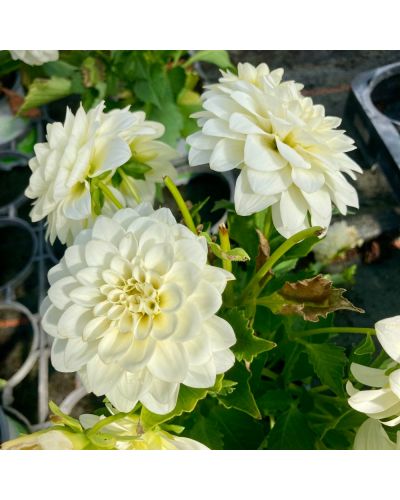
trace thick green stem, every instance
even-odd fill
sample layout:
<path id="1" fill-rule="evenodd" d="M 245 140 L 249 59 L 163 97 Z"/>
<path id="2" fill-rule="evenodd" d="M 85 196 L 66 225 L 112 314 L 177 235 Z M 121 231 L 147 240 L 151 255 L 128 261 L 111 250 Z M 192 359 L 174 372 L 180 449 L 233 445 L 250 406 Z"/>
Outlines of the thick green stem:
<path id="1" fill-rule="evenodd" d="M 139 194 L 136 189 L 132 180 L 122 169 L 119 169 L 118 172 L 121 176 L 125 184 L 125 185 L 134 198 L 138 205 L 141 201 Z"/>
<path id="2" fill-rule="evenodd" d="M 99 187 L 103 193 L 105 197 L 109 199 L 118 209 L 122 209 L 123 207 L 122 205 L 107 186 L 101 181 L 99 181 L 98 184 Z"/>
<path id="3" fill-rule="evenodd" d="M 179 191 L 169 176 L 164 177 L 164 182 L 166 186 L 172 195 L 178 207 L 181 212 L 185 222 L 187 226 L 193 233 L 197 235 L 197 231 L 194 223 L 190 213 Z"/>
<path id="4" fill-rule="evenodd" d="M 306 330 L 297 332 L 293 332 L 291 336 L 294 338 L 305 337 L 313 335 L 328 333 L 329 334 L 337 333 L 360 334 L 375 335 L 375 329 L 371 328 L 353 327 L 325 327 L 327 328 L 322 328 Z"/>
<path id="5" fill-rule="evenodd" d="M 224 223 L 219 226 L 219 234 L 221 250 L 224 252 L 229 252 L 231 248 L 228 230 L 227 229 Z M 222 259 L 222 265 L 224 269 L 230 272 L 232 272 L 232 263 L 230 260 Z"/>
<path id="6" fill-rule="evenodd" d="M 260 282 L 278 261 L 286 253 L 295 245 L 300 242 L 309 237 L 317 235 L 322 231 L 322 227 L 316 226 L 304 230 L 297 233 L 288 239 L 279 247 L 275 251 L 257 272 L 250 281 L 243 294 L 244 298 L 251 296 L 256 296 L 260 293 L 259 284 Z"/>

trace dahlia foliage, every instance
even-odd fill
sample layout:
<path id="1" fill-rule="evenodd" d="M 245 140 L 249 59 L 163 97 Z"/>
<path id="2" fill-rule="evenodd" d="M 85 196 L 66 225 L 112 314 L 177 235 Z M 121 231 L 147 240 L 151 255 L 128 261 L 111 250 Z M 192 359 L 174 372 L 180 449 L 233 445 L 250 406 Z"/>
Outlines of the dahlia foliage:
<path id="1" fill-rule="evenodd" d="M 48 124 L 44 142 L 36 144 L 29 166 L 32 172 L 26 194 L 32 200 L 31 221 L 43 221 L 51 245 L 57 240 L 66 245 L 63 257 L 48 273 L 49 289 L 41 308 L 41 323 L 51 343 L 51 362 L 57 371 L 77 373 L 84 388 L 99 398 L 94 413 L 72 418 L 50 402 L 52 425 L 2 444 L 4 449 L 338 449 L 399 449 L 397 428 L 400 424 L 400 317 L 380 320 L 374 328 L 334 327 L 334 312 L 344 309 L 363 313 L 344 296 L 345 290 L 334 287 L 339 277 L 314 272 L 363 243 L 355 229 L 342 221 L 329 227 L 334 209 L 344 216 L 349 207 L 359 207 L 353 182 L 362 169 L 346 154 L 354 148 L 352 140 L 339 128 L 340 119 L 326 115 L 323 107 L 302 94 L 302 84 L 284 80 L 282 68 L 271 71 L 265 63 L 255 67 L 245 62 L 234 69 L 225 53 L 187 55 L 184 51 L 164 51 L 159 55 L 112 53 L 107 61 L 95 51 L 82 60 L 51 51 L 11 51 L 12 58 L 33 65 L 51 61 L 49 85 L 54 85 L 53 67 L 79 64 L 83 76 L 82 103 L 74 113 L 67 107 L 64 121 Z M 178 187 L 188 181 L 175 162 L 184 157 L 183 136 L 190 166 L 229 176 L 234 188 L 231 199 L 185 199 Z M 201 59 L 220 62 L 224 70 L 218 82 L 206 86 L 201 99 L 194 88 L 199 79 L 192 64 Z M 34 95 L 43 104 L 34 80 L 24 106 L 29 109 Z M 118 92 L 110 84 L 113 68 L 121 68 Z M 124 72 L 129 60 L 136 79 L 131 82 Z M 342 345 L 342 331 L 356 340 Z M 85 89 L 98 89 L 97 101 L 90 97 Z M 219 209 L 222 218 L 216 222 L 214 212 Z"/>

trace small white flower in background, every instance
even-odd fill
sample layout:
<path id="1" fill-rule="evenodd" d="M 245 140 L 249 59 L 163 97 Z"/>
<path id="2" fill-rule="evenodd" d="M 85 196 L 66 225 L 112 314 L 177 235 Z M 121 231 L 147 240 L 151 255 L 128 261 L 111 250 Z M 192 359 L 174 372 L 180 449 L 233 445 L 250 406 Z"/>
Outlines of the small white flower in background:
<path id="1" fill-rule="evenodd" d="M 28 435 L 24 435 L 15 439 L 5 442 L 1 445 L 1 449 L 6 450 L 63 450 L 82 449 L 88 442 L 84 436 L 67 430 L 51 430 L 41 431 Z"/>
<path id="2" fill-rule="evenodd" d="M 325 116 L 324 106 L 314 105 L 311 98 L 302 96 L 300 92 L 303 86 L 292 81 L 282 82 L 283 69 L 270 70 L 265 63 L 255 67 L 247 63 L 238 65 L 238 77 L 229 72 L 223 72 L 218 84 L 209 85 L 202 97 L 204 110 L 195 114 L 202 130 L 188 137 L 187 141 L 191 147 L 189 154 L 189 162 L 191 166 L 209 163 L 211 169 L 221 172 L 238 168 L 240 172 L 235 189 L 235 210 L 240 215 L 250 215 L 271 206 L 274 225 L 283 236 L 288 237 L 310 226 L 309 213 L 312 226 L 328 227 L 331 219 L 332 201 L 343 215 L 347 213 L 347 206 L 358 207 L 358 197 L 356 191 L 343 174 L 355 178 L 354 172 L 362 172 L 359 166 L 344 153 L 354 149 L 353 141 L 340 130 L 335 130 L 341 123 L 340 118 Z"/>
<path id="3" fill-rule="evenodd" d="M 101 431 L 116 438 L 115 449 L 124 450 L 207 450 L 208 448 L 201 443 L 192 439 L 173 435 L 161 429 L 155 429 L 144 432 L 141 428 L 139 416 L 135 415 L 130 415 L 126 417 L 110 423 L 104 426 Z M 79 417 L 80 422 L 84 429 L 90 429 L 105 417 L 90 414 L 84 414 Z M 127 441 L 126 437 L 138 436 Z M 118 439 L 119 437 L 125 439 Z"/>
<path id="4" fill-rule="evenodd" d="M 377 420 L 369 418 L 361 425 L 356 434 L 353 447 L 354 450 L 393 450 L 400 449 L 400 432 L 397 433 L 397 441 L 396 443 L 392 441 L 387 434 L 381 423 Z"/>
<path id="5" fill-rule="evenodd" d="M 396 366 L 400 361 L 400 316 L 396 316 L 378 321 L 375 325 L 377 337 L 384 350 L 394 360 L 385 369 L 371 368 L 353 362 L 350 369 L 355 379 L 361 383 L 371 387 L 376 388 L 371 390 L 356 390 L 349 380 L 347 384 L 347 391 L 350 396 L 348 401 L 350 406 L 354 409 L 365 414 L 374 419 L 380 420 L 384 424 L 392 427 L 400 424 L 400 368 L 396 370 Z"/>
<path id="6" fill-rule="evenodd" d="M 174 176 L 175 170 L 170 160 L 176 156 L 176 152 L 164 143 L 154 140 L 164 134 L 164 125 L 154 122 L 146 121 L 144 112 L 131 112 L 127 109 L 117 110 L 105 113 L 103 102 L 86 113 L 81 105 L 74 117 L 68 107 L 64 124 L 57 122 L 47 126 L 47 142 L 38 144 L 34 148 L 36 156 L 28 162 L 32 172 L 26 196 L 35 200 L 30 216 L 34 223 L 47 217 L 48 225 L 46 235 L 53 244 L 57 236 L 62 243 L 71 244 L 75 236 L 83 229 L 91 226 L 95 217 L 93 213 L 90 183 L 101 174 L 103 183 L 122 206 L 135 206 L 137 202 L 124 187 L 125 181 L 116 190 L 111 183 L 111 179 L 117 168 L 132 159 L 139 162 L 145 162 L 150 169 L 145 176 L 145 180 L 128 179 L 129 183 L 134 185 L 139 194 L 143 194 L 146 201 L 153 201 L 156 182 L 161 182 L 164 175 Z M 107 199 L 101 212 L 109 215 L 116 211 L 115 205 Z"/>
<path id="7" fill-rule="evenodd" d="M 47 62 L 54 61 L 58 60 L 59 56 L 59 51 L 57 50 L 10 50 L 11 57 L 15 60 L 20 60 L 27 64 L 32 66 L 37 65 L 41 65 Z"/>
<path id="8" fill-rule="evenodd" d="M 327 263 L 331 261 L 342 252 L 348 250 L 361 246 L 363 242 L 356 227 L 354 226 L 349 226 L 345 221 L 336 222 L 330 226 L 325 237 L 312 248 L 317 261 L 323 263 Z"/>
<path id="9" fill-rule="evenodd" d="M 175 407 L 180 384 L 198 388 L 210 387 L 215 383 L 216 375 L 227 371 L 234 363 L 234 354 L 228 349 L 237 341 L 230 324 L 216 315 L 222 303 L 221 295 L 228 280 L 234 279 L 232 274 L 222 269 L 207 264 L 207 244 L 205 238 L 197 236 L 175 220 L 171 212 L 166 207 L 154 211 L 149 204 L 141 204 L 135 209 L 121 209 L 111 218 L 99 216 L 91 229 L 82 231 L 65 253 L 59 264 L 49 271 L 50 289 L 41 309 L 43 329 L 54 338 L 51 356 L 54 367 L 61 372 L 78 372 L 87 390 L 99 396 L 104 394 L 119 411 L 129 412 L 139 400 L 152 412 L 165 414 Z"/>

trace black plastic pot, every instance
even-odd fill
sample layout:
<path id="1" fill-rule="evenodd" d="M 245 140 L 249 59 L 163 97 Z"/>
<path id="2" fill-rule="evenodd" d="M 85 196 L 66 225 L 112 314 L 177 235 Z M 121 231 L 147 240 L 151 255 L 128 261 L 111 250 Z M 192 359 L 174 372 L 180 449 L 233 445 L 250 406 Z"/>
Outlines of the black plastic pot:
<path id="1" fill-rule="evenodd" d="M 349 97 L 346 105 L 345 116 L 345 126 L 355 140 L 360 151 L 369 166 L 378 163 L 382 168 L 396 196 L 400 201 L 400 62 L 359 74 L 353 81 Z"/>

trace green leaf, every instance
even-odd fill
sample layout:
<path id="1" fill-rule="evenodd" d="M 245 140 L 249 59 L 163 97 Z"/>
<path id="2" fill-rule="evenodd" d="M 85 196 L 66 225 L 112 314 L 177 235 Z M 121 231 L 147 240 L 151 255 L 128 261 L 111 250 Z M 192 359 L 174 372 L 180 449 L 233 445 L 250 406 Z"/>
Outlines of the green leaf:
<path id="1" fill-rule="evenodd" d="M 153 169 L 149 166 L 133 159 L 130 159 L 129 161 L 120 167 L 126 174 L 136 179 L 145 180 L 145 174 L 152 170 Z"/>
<path id="2" fill-rule="evenodd" d="M 200 61 L 209 63 L 214 64 L 223 69 L 229 68 L 233 68 L 228 52 L 224 50 L 202 50 L 198 51 L 191 57 L 188 60 L 184 65 L 186 67 L 191 65 L 196 62 Z"/>
<path id="3" fill-rule="evenodd" d="M 198 441 L 210 448 L 210 449 L 217 450 L 223 449 L 224 446 L 222 434 L 217 424 L 211 418 L 207 418 L 200 414 L 196 414 L 194 421 L 194 425 L 189 429 L 184 431 L 184 435 L 190 438 Z"/>
<path id="4" fill-rule="evenodd" d="M 293 401 L 291 395 L 287 391 L 280 389 L 270 389 L 265 392 L 260 398 L 257 398 L 257 404 L 259 408 L 264 415 L 268 415 L 287 410 L 290 406 Z"/>
<path id="5" fill-rule="evenodd" d="M 184 87 L 185 86 L 186 76 L 185 70 L 181 67 L 174 67 L 174 68 L 167 72 L 167 76 L 170 84 L 173 95 L 176 100 Z"/>
<path id="6" fill-rule="evenodd" d="M 161 140 L 175 148 L 177 142 L 181 135 L 181 130 L 183 126 L 183 118 L 180 111 L 179 107 L 173 102 L 167 102 L 162 105 L 162 109 L 153 109 L 153 110 L 149 118 L 156 121 L 160 121 L 165 127 L 165 132 L 161 139 Z"/>
<path id="7" fill-rule="evenodd" d="M 22 107 L 20 108 L 19 113 L 23 113 L 28 110 L 48 103 L 71 94 L 71 83 L 68 79 L 57 77 L 52 77 L 49 79 L 35 79 L 30 86 L 29 90 Z"/>
<path id="8" fill-rule="evenodd" d="M 322 384 L 326 385 L 337 394 L 341 395 L 344 393 L 342 380 L 344 375 L 344 369 L 347 363 L 347 358 L 344 352 L 344 348 L 331 344 L 317 344 L 306 342 L 304 342 L 309 359 L 316 373 L 321 380 Z"/>
<path id="9" fill-rule="evenodd" d="M 236 358 L 240 361 L 244 360 L 248 362 L 252 362 L 253 358 L 261 353 L 273 349 L 277 345 L 273 342 L 257 337 L 253 329 L 250 325 L 250 321 L 245 315 L 243 311 L 236 308 L 232 308 L 222 314 L 225 319 L 230 323 L 235 333 L 237 339 L 236 343 L 231 349 L 235 354 Z"/>
<path id="10" fill-rule="evenodd" d="M 296 408 L 293 407 L 278 418 L 275 425 L 270 432 L 268 440 L 268 449 L 275 450 L 310 450 L 315 448 L 315 436 L 309 426 L 306 416 Z"/>
<path id="11" fill-rule="evenodd" d="M 251 377 L 251 374 L 242 363 L 237 362 L 226 374 L 227 378 L 238 384 L 234 386 L 234 390 L 228 394 L 224 396 L 217 395 L 219 402 L 228 409 L 234 408 L 235 409 L 243 412 L 257 419 L 261 419 L 261 414 L 250 388 L 249 381 Z"/>
<path id="12" fill-rule="evenodd" d="M 74 73 L 79 71 L 77 67 L 60 60 L 52 61 L 45 63 L 42 67 L 47 77 L 52 77 L 71 78 Z"/>
<path id="13" fill-rule="evenodd" d="M 245 262 L 250 260 L 250 257 L 244 249 L 238 247 L 231 249 L 227 251 L 223 251 L 219 245 L 212 241 L 208 242 L 211 252 L 216 256 L 222 260 L 225 260 L 233 262 Z"/>
<path id="14" fill-rule="evenodd" d="M 220 406 L 212 409 L 208 416 L 209 420 L 216 423 L 223 437 L 224 449 L 231 450 L 243 450 L 258 449 L 261 445 L 265 435 L 265 426 L 261 421 L 255 420 L 246 414 L 233 409 L 228 410 Z"/>
<path id="15" fill-rule="evenodd" d="M 234 212 L 235 208 L 234 207 L 234 203 L 230 201 L 226 200 L 217 200 L 214 204 L 213 208 L 212 208 L 211 212 L 215 212 L 222 209 L 225 210 L 229 211 Z"/>
<path id="16" fill-rule="evenodd" d="M 186 412 L 192 412 L 199 401 L 205 398 L 209 393 L 218 393 L 221 387 L 223 376 L 218 375 L 214 386 L 210 388 L 200 389 L 196 389 L 181 385 L 179 392 L 177 403 L 174 410 L 164 415 L 155 414 L 143 407 L 141 414 L 141 420 L 144 427 L 147 430 L 155 426 L 168 421 L 173 418 L 181 415 Z"/>
<path id="17" fill-rule="evenodd" d="M 354 354 L 360 356 L 368 354 L 372 354 L 375 352 L 376 348 L 371 335 L 366 335 L 362 342 L 359 345 L 354 351 Z"/>
<path id="18" fill-rule="evenodd" d="M 24 138 L 20 141 L 18 143 L 16 147 L 17 151 L 18 151 L 25 154 L 32 154 L 34 150 L 34 147 L 37 141 L 37 133 L 36 128 L 32 128 Z"/>
<path id="19" fill-rule="evenodd" d="M 52 401 L 50 401 L 49 404 L 50 411 L 54 414 L 50 417 L 51 421 L 55 424 L 62 424 L 78 432 L 82 432 L 82 427 L 79 421 L 63 413 L 57 405 Z"/>

